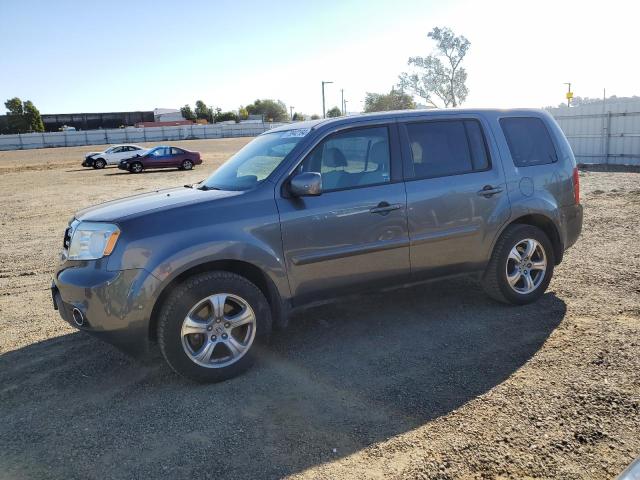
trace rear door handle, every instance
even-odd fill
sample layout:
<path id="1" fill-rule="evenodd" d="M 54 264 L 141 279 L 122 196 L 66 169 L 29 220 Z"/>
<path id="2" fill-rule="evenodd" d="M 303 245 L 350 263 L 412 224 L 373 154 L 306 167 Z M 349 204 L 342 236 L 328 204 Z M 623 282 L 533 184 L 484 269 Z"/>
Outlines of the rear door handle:
<path id="1" fill-rule="evenodd" d="M 398 203 L 396 204 L 390 204 L 385 201 L 379 203 L 376 207 L 372 207 L 369 211 L 372 213 L 378 214 L 385 215 L 394 210 L 398 210 L 403 208 L 403 204 Z"/>
<path id="2" fill-rule="evenodd" d="M 504 190 L 500 187 L 496 187 L 489 185 L 485 185 L 482 190 L 478 191 L 477 194 L 484 197 L 488 198 L 494 195 L 501 193 Z"/>

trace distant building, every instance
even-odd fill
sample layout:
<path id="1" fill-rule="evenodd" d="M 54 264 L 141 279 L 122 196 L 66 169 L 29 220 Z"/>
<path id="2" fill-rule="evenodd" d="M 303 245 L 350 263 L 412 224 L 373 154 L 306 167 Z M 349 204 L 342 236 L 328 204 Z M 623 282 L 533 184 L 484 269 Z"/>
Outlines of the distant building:
<path id="1" fill-rule="evenodd" d="M 45 131 L 52 132 L 59 131 L 64 127 L 73 127 L 77 130 L 83 130 L 106 129 L 119 128 L 123 126 L 131 126 L 141 122 L 154 122 L 154 111 L 138 111 L 136 112 L 120 112 L 98 113 L 41 114 L 44 125 Z"/>
<path id="2" fill-rule="evenodd" d="M 180 111 L 176 109 L 156 108 L 154 111 L 154 118 L 156 122 L 170 122 L 183 121 L 185 120 Z"/>
<path id="3" fill-rule="evenodd" d="M 179 120 L 175 121 L 166 121 L 144 122 L 139 122 L 135 124 L 135 127 L 156 127 L 169 126 L 190 125 L 194 123 L 194 122 L 190 120 Z"/>

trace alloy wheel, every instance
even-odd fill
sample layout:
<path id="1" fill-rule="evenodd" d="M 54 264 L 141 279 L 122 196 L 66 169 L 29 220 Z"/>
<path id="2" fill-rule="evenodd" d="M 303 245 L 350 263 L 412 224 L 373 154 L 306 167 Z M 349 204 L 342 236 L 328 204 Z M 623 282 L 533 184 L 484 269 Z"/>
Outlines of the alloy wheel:
<path id="1" fill-rule="evenodd" d="M 529 294 L 536 290 L 544 280 L 547 269 L 547 258 L 542 244 L 534 239 L 528 238 L 520 241 L 512 248 L 508 256 L 506 264 L 506 272 L 507 280 L 511 288 L 516 292 L 524 295 Z"/>
<path id="2" fill-rule="evenodd" d="M 235 363 L 247 353 L 252 346 L 256 331 L 256 316 L 248 302 L 239 296 L 225 293 L 219 293 L 200 300 L 194 305 L 183 320 L 181 331 L 181 339 L 183 348 L 188 357 L 195 363 L 201 366 L 209 368 L 222 368 Z"/>

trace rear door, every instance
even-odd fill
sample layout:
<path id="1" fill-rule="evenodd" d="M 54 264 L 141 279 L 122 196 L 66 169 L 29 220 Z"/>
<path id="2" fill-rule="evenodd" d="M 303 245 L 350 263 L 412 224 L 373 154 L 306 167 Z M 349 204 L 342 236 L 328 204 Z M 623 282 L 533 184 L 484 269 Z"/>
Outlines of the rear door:
<path id="1" fill-rule="evenodd" d="M 500 227 L 509 217 L 509 201 L 506 193 L 505 178 L 497 151 L 481 117 L 470 116 L 465 118 L 419 119 L 400 124 L 407 194 L 411 265 L 412 274 L 416 279 L 478 270 L 484 267 L 493 240 Z"/>
<path id="2" fill-rule="evenodd" d="M 167 166 L 172 166 L 177 167 L 181 166 L 182 162 L 187 158 L 186 152 L 180 149 L 175 147 L 170 147 L 170 159 Z"/>
<path id="3" fill-rule="evenodd" d="M 409 275 L 409 259 L 405 188 L 402 181 L 399 146 L 395 124 L 342 129 L 326 136 L 306 156 L 295 172 L 321 172 L 323 184 L 322 194 L 315 197 L 288 198 L 286 194 L 278 192 L 276 198 L 281 220 L 281 231 L 289 280 L 293 295 L 299 303 L 328 296 L 340 295 L 371 285 L 394 281 L 407 280 Z"/>

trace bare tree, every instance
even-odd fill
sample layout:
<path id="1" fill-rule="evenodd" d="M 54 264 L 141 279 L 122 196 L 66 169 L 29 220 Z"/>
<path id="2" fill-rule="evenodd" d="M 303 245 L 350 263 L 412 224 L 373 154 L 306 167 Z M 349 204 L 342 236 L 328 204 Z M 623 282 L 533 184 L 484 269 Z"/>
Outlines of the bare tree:
<path id="1" fill-rule="evenodd" d="M 410 57 L 407 63 L 415 68 L 410 72 L 404 72 L 399 77 L 401 89 L 407 89 L 424 100 L 433 107 L 438 107 L 437 98 L 446 107 L 455 107 L 461 105 L 465 100 L 468 94 L 468 89 L 466 85 L 467 71 L 460 65 L 472 44 L 463 36 L 456 36 L 453 31 L 446 27 L 436 27 L 427 36 L 436 42 L 436 53 L 425 57 Z"/>

